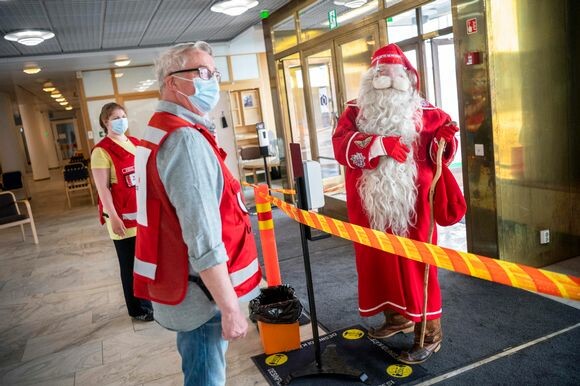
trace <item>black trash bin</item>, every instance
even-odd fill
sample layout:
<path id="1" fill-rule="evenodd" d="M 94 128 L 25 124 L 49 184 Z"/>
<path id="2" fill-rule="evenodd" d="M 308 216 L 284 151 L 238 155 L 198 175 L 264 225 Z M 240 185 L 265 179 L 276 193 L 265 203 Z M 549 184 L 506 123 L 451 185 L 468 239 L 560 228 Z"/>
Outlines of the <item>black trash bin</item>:
<path id="1" fill-rule="evenodd" d="M 254 299 L 249 303 L 250 315 L 250 319 L 254 322 L 259 321 L 274 324 L 288 324 L 296 322 L 299 318 L 302 312 L 303 307 L 299 299 L 295 296 L 295 292 L 293 288 L 287 285 L 280 285 L 271 287 L 263 288 L 260 291 L 260 295 Z"/>

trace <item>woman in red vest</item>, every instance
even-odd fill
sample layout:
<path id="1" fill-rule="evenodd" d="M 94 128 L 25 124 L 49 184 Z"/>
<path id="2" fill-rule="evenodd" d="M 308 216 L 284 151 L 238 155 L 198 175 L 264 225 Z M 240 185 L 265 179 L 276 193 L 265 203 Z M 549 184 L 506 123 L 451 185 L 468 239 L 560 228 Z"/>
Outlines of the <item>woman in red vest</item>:
<path id="1" fill-rule="evenodd" d="M 153 313 L 150 301 L 136 298 L 133 293 L 133 271 L 135 251 L 136 229 L 136 196 L 134 166 L 135 146 L 140 142 L 136 138 L 124 135 L 128 128 L 128 122 L 125 109 L 117 103 L 108 103 L 103 106 L 99 119 L 100 125 L 107 135 L 94 148 L 91 155 L 91 168 L 99 196 L 99 213 L 101 224 L 106 224 L 110 236 L 114 243 L 120 266 L 120 271 L 125 300 L 129 315 L 135 319 L 142 321 L 153 321 Z"/>

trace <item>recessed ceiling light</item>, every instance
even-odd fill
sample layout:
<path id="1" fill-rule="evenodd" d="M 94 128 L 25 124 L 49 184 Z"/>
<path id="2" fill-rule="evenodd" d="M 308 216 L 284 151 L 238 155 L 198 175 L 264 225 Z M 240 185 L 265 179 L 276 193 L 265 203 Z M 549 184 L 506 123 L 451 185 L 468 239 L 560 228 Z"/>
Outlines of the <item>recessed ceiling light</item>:
<path id="1" fill-rule="evenodd" d="M 68 106 L 64 109 L 67 110 L 71 110 L 74 108 L 72 106 Z"/>
<path id="2" fill-rule="evenodd" d="M 39 44 L 55 36 L 53 32 L 45 30 L 20 30 L 18 31 L 10 32 L 4 36 L 5 40 L 14 41 L 27 46 L 34 46 Z"/>
<path id="3" fill-rule="evenodd" d="M 63 106 L 65 106 L 69 104 L 69 102 L 68 101 L 65 101 L 58 103 Z"/>
<path id="4" fill-rule="evenodd" d="M 237 16 L 258 5 L 258 1 L 248 0 L 231 0 L 227 1 L 222 1 L 215 4 L 211 7 L 211 11 L 216 12 L 223 13 L 230 16 Z"/>
<path id="5" fill-rule="evenodd" d="M 40 72 L 41 70 L 41 68 L 39 66 L 35 65 L 27 65 L 23 70 L 24 73 L 29 74 L 35 74 Z"/>
<path id="6" fill-rule="evenodd" d="M 59 91 L 55 90 L 56 91 L 51 92 L 51 95 L 50 96 L 55 99 L 63 97 L 62 96 L 62 95 Z"/>
<path id="7" fill-rule="evenodd" d="M 55 99 L 56 102 L 62 102 L 66 100 L 64 97 L 59 98 Z"/>
<path id="8" fill-rule="evenodd" d="M 115 60 L 114 64 L 119 67 L 123 67 L 128 65 L 132 62 L 131 61 L 130 59 L 120 59 L 116 61 Z"/>

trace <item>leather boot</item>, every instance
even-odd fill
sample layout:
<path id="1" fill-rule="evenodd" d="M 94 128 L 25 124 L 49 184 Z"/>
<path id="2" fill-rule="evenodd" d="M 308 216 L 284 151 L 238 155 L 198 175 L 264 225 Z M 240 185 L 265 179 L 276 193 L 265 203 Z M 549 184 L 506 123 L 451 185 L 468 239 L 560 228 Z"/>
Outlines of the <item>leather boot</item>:
<path id="1" fill-rule="evenodd" d="M 390 337 L 400 332 L 404 333 L 408 333 L 413 331 L 414 322 L 407 319 L 401 315 L 393 311 L 384 311 L 385 318 L 385 322 L 380 326 L 376 328 L 371 328 L 369 331 L 369 336 L 373 338 L 380 339 L 385 339 Z"/>
<path id="2" fill-rule="evenodd" d="M 417 364 L 425 362 L 434 353 L 439 351 L 441 347 L 443 337 L 440 318 L 427 321 L 424 342 L 424 347 L 420 348 L 421 328 L 421 322 L 415 324 L 414 333 L 415 335 L 413 347 L 408 352 L 404 352 L 399 356 L 398 360 L 407 364 Z"/>

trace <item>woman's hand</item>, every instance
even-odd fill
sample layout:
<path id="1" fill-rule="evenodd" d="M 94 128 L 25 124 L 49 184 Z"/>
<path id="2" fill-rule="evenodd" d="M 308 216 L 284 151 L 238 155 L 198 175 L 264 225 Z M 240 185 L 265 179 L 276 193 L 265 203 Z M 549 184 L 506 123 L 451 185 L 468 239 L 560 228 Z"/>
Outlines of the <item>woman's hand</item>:
<path id="1" fill-rule="evenodd" d="M 126 230 L 126 228 L 122 220 L 119 216 L 115 214 L 116 215 L 110 216 L 111 226 L 114 233 L 119 236 L 125 236 Z"/>

